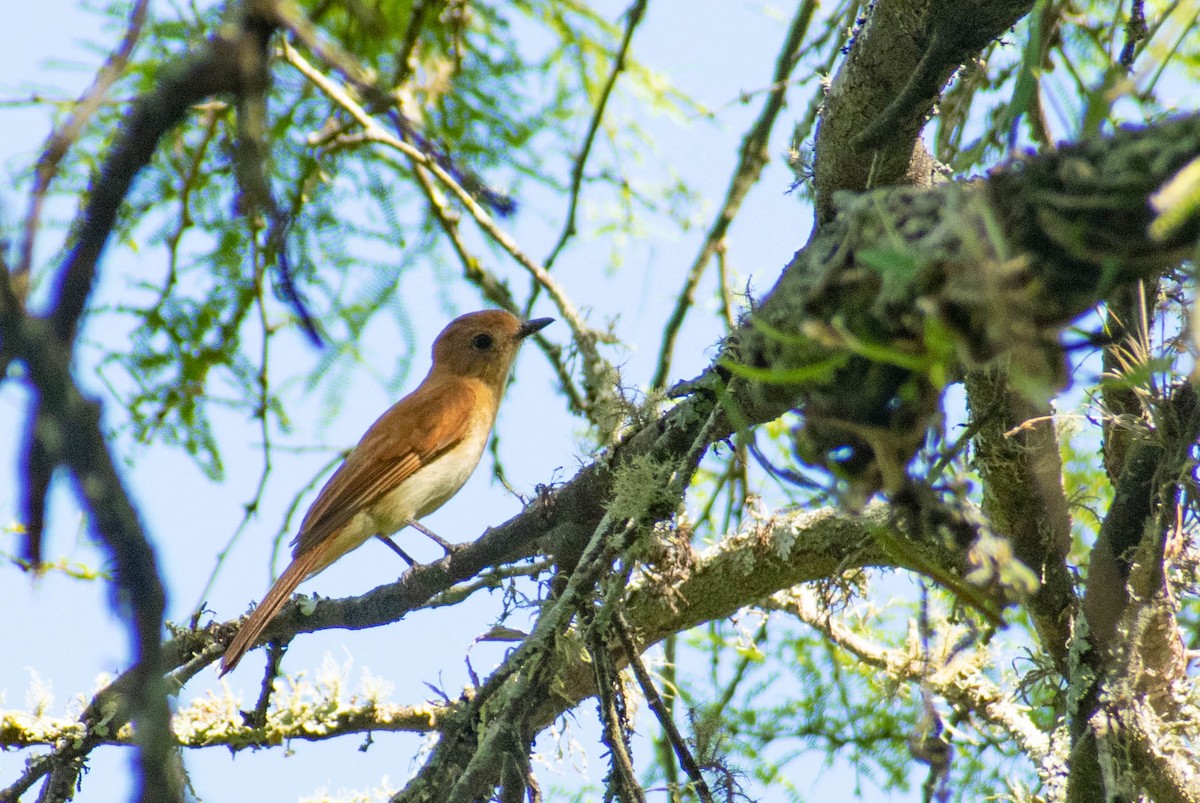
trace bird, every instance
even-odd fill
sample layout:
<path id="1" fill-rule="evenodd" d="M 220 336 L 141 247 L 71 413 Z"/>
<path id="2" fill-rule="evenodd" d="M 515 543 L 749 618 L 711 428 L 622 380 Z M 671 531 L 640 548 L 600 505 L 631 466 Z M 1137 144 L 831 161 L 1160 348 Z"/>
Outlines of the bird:
<path id="1" fill-rule="evenodd" d="M 490 309 L 462 315 L 449 323 L 433 342 L 431 370 L 416 389 L 393 405 L 374 422 L 323 487 L 306 514 L 293 541 L 293 559 L 233 638 L 223 655 L 220 676 L 232 671 L 300 584 L 374 537 L 380 538 L 412 565 L 413 561 L 389 537 L 409 525 L 436 539 L 449 553 L 451 546 L 417 523 L 455 495 L 475 470 L 488 440 L 521 341 L 553 322 L 552 318 L 522 320 L 504 310 Z"/>

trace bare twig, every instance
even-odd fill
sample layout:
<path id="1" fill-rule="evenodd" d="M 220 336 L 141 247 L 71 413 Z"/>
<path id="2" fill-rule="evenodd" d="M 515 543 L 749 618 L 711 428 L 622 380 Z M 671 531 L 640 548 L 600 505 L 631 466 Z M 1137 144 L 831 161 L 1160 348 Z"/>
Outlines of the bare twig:
<path id="1" fill-rule="evenodd" d="M 623 803 L 645 803 L 645 794 L 637 780 L 628 743 L 629 727 L 625 697 L 619 672 L 613 663 L 601 628 L 593 626 L 590 630 L 589 647 L 591 654 L 602 729 L 601 741 L 608 748 L 610 769 L 607 778 L 608 795 Z"/>
<path id="2" fill-rule="evenodd" d="M 576 234 L 576 215 L 585 167 L 594 141 L 600 127 L 607 105 L 620 74 L 624 69 L 634 32 L 644 16 L 648 0 L 635 0 L 626 12 L 626 27 L 607 80 L 599 95 L 582 145 L 572 165 L 568 208 L 562 231 L 556 243 L 543 263 L 546 270 L 550 270 L 569 239 Z M 536 285 L 524 312 L 528 315 L 538 292 Z"/>
<path id="3" fill-rule="evenodd" d="M 816 6 L 815 0 L 806 0 L 797 10 L 777 59 L 772 85 L 758 117 L 743 139 L 738 162 L 730 181 L 724 201 L 709 229 L 700 251 L 690 268 L 666 324 L 651 387 L 657 389 L 665 387 L 669 377 L 675 342 L 685 318 L 695 299 L 696 289 L 712 256 L 718 251 L 733 220 L 750 189 L 757 181 L 769 158 L 768 143 L 775 122 L 784 104 L 789 83 L 788 79 L 798 62 L 801 47 Z"/>
<path id="4" fill-rule="evenodd" d="M 269 706 L 274 689 L 275 680 L 280 674 L 281 662 L 287 650 L 287 642 L 281 641 L 273 641 L 268 644 L 267 659 L 258 699 L 254 708 L 247 717 L 247 724 L 252 727 L 260 728 L 266 725 Z"/>
<path id="5" fill-rule="evenodd" d="M 242 519 L 218 555 L 213 569 L 196 603 L 195 610 L 199 611 L 203 607 L 225 561 L 253 518 L 257 515 L 272 469 L 272 451 L 273 445 L 268 418 L 270 406 L 270 388 L 268 374 L 270 347 L 273 330 L 269 324 L 263 292 L 265 278 L 259 253 L 256 248 L 255 261 L 257 266 L 255 274 L 255 304 L 259 312 L 258 321 L 261 333 L 259 370 L 256 375 L 258 396 L 254 417 L 258 420 L 261 443 L 262 463 L 257 484 L 249 499 L 242 505 L 243 511 Z"/>
<path id="6" fill-rule="evenodd" d="M 1149 31 L 1145 18 L 1144 5 L 1144 0 L 1130 0 L 1130 9 L 1129 18 L 1125 27 L 1125 41 L 1119 57 L 1119 63 L 1128 73 L 1133 70 L 1138 44 L 1147 38 Z"/>
<path id="7" fill-rule="evenodd" d="M 91 86 L 80 96 L 67 119 L 48 136 L 35 169 L 34 183 L 24 224 L 24 235 L 20 257 L 13 279 L 17 295 L 23 302 L 32 270 L 35 241 L 39 226 L 41 210 L 48 190 L 57 172 L 59 163 L 82 133 L 83 128 L 103 103 L 108 91 L 121 75 L 136 45 L 146 18 L 148 0 L 137 0 L 131 8 L 125 34 L 121 42 L 98 71 Z"/>
<path id="8" fill-rule="evenodd" d="M 179 211 L 176 225 L 165 240 L 168 256 L 167 273 L 157 299 L 150 308 L 153 313 L 160 313 L 178 279 L 179 250 L 184 234 L 193 226 L 192 203 L 193 192 L 201 175 L 205 156 L 218 132 L 218 124 L 228 105 L 219 102 L 206 105 L 202 113 L 203 133 L 179 188 Z"/>
<path id="9" fill-rule="evenodd" d="M 640 659 L 640 652 L 634 642 L 623 613 L 618 610 L 613 617 L 613 625 L 624 650 L 630 666 L 652 710 L 662 726 L 681 765 L 691 779 L 695 792 L 703 803 L 713 803 L 712 795 L 696 761 L 658 692 L 652 680 Z"/>
<path id="10" fill-rule="evenodd" d="M 353 117 L 363 128 L 367 139 L 391 147 L 431 172 L 464 206 L 484 231 L 526 269 L 548 290 L 559 311 L 578 338 L 593 345 L 607 339 L 586 326 L 574 305 L 543 267 L 524 254 L 513 239 L 494 222 L 491 217 L 460 184 L 424 152 L 388 132 L 339 85 L 316 69 L 297 51 L 285 41 L 283 45 L 283 58 Z"/>
<path id="11" fill-rule="evenodd" d="M 430 609 L 455 605 L 460 603 L 481 590 L 493 590 L 501 587 L 504 581 L 516 577 L 537 577 L 540 573 L 551 570 L 554 564 L 551 559 L 542 559 L 529 564 L 523 563 L 496 567 L 478 574 L 474 580 L 453 587 L 432 597 L 421 609 Z"/>
<path id="12" fill-rule="evenodd" d="M 456 176 L 455 180 L 470 194 L 482 198 L 487 205 L 503 217 L 515 209 L 515 204 L 510 198 L 493 190 L 472 171 L 456 163 L 433 142 L 427 139 L 399 108 L 399 96 L 376 85 L 353 57 L 336 43 L 322 38 L 316 28 L 299 7 L 289 0 L 260 0 L 266 7 L 263 13 L 269 14 L 279 26 L 288 30 L 312 53 L 339 72 L 367 102 L 372 111 L 387 110 L 402 138 L 413 139 L 428 158 L 449 174 Z M 410 30 L 405 34 L 415 36 L 419 30 L 412 29 L 420 20 L 410 19 Z"/>
<path id="13" fill-rule="evenodd" d="M 409 21 L 406 28 L 402 44 L 395 57 L 395 72 L 392 84 L 398 86 L 405 84 L 412 72 L 412 59 L 419 36 L 424 24 L 425 17 L 428 11 L 433 4 L 433 0 L 416 0 L 411 6 Z"/>

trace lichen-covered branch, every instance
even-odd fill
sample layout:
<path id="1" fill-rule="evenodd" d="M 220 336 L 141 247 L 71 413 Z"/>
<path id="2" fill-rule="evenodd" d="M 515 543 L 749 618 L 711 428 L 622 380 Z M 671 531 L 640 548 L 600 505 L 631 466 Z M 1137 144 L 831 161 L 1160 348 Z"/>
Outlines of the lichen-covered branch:
<path id="1" fill-rule="evenodd" d="M 983 508 L 994 530 L 1010 539 L 1014 556 L 1033 571 L 1040 583 L 1027 605 L 1044 649 L 1064 676 L 1067 672 L 1067 647 L 1077 600 L 1073 579 L 1065 561 L 1071 545 L 1071 524 L 1062 476 L 1062 461 L 1057 434 L 1049 403 L 1034 402 L 1012 387 L 1004 371 L 993 367 L 968 372 L 965 381 L 972 423 L 975 428 L 973 461 L 982 481 Z"/>
<path id="2" fill-rule="evenodd" d="M 887 507 L 876 503 L 857 516 L 830 509 L 754 517 L 743 529 L 699 556 L 684 574 L 666 586 L 647 573 L 632 583 L 623 613 L 642 650 L 705 621 L 719 620 L 780 590 L 869 566 L 892 566 L 892 561 L 874 534 L 890 525 Z M 346 699 L 338 681 L 327 680 L 325 671 L 317 674 L 315 683 L 284 680 L 262 724 L 246 724 L 233 697 L 209 695 L 193 700 L 176 713 L 172 727 L 178 744 L 194 748 L 224 745 L 235 748 L 278 743 L 285 739 L 321 740 L 370 731 L 428 732 L 453 727 L 463 706 L 479 694 L 445 706 L 389 704 L 369 691 Z M 16 747 L 89 739 L 89 746 L 130 743 L 126 716 L 115 705 L 132 680 L 124 675 L 90 701 L 89 710 L 108 712 L 102 729 L 90 728 L 77 720 L 47 719 L 12 711 L 0 714 L 0 744 Z M 594 674 L 584 651 L 567 649 L 552 656 L 551 671 L 563 681 L 561 687 L 529 690 L 534 731 L 548 726 L 557 716 L 594 692 Z M 183 667 L 167 684 L 177 692 L 187 680 L 220 656 L 229 627 L 214 626 L 183 632 L 163 646 L 167 664 Z M 323 609 L 342 610 L 344 619 L 361 618 L 347 610 L 369 611 L 386 587 L 359 598 L 319 601 L 313 613 L 329 624 Z M 939 544 L 916 546 L 933 561 L 955 560 Z M 626 649 L 614 645 L 612 659 L 617 668 L 627 665 Z"/>
<path id="3" fill-rule="evenodd" d="M 904 470 L 931 423 L 945 385 L 965 369 L 1007 358 L 1010 378 L 1034 395 L 1049 396 L 1065 383 L 1059 337 L 1064 326 L 1118 286 L 1161 274 L 1188 255 L 1200 227 L 1194 214 L 1168 238 L 1152 237 L 1149 226 L 1157 216 L 1148 199 L 1200 152 L 1200 116 L 1186 116 L 1155 126 L 1123 129 L 1110 137 L 1089 140 L 1004 166 L 979 183 L 942 185 L 928 190 L 900 188 L 842 197 L 838 215 L 794 258 L 724 359 L 735 373 L 751 380 L 747 419 L 794 406 L 805 411 L 805 423 L 797 433 L 797 450 L 804 459 L 844 477 L 862 493 L 900 486 Z"/>
<path id="4" fill-rule="evenodd" d="M 696 558 L 694 565 L 678 581 L 664 585 L 645 576 L 631 584 L 625 603 L 625 616 L 643 649 L 704 622 L 723 619 L 758 600 L 799 583 L 832 577 L 864 566 L 891 565 L 891 559 L 875 535 L 880 528 L 890 528 L 886 505 L 873 505 L 858 516 L 831 510 L 800 512 L 755 518 L 743 529 Z M 595 676 L 591 660 L 569 636 L 552 654 L 541 650 L 534 653 L 543 659 L 540 672 L 548 673 L 545 683 L 528 683 L 526 674 L 504 676 L 514 681 L 494 691 L 496 702 L 485 721 L 511 722 L 514 717 L 524 717 L 535 732 L 544 728 L 562 713 L 595 692 Z M 434 800 L 440 786 L 437 780 L 462 777 L 471 763 L 487 777 L 483 764 L 497 759 L 476 757 L 488 750 L 488 737 L 478 734 L 458 721 L 453 732 L 447 727 L 441 744 L 419 776 L 420 787 L 405 790 L 397 800 Z M 931 560 L 945 565 L 954 560 L 939 543 L 919 543 L 912 546 Z M 622 649 L 615 644 L 610 658 L 617 668 L 626 665 Z M 494 717 L 497 709 L 508 711 L 509 717 Z M 488 785 L 481 779 L 475 793 Z"/>
<path id="5" fill-rule="evenodd" d="M 237 749 L 278 745 L 290 740 L 321 741 L 350 735 L 386 732 L 427 733 L 436 729 L 439 716 L 444 713 L 444 707 L 432 705 L 402 706 L 365 699 L 344 699 L 333 689 L 300 685 L 278 696 L 264 723 L 253 726 L 247 724 L 240 707 L 233 697 L 211 695 L 197 699 L 174 713 L 171 724 L 176 744 L 188 748 L 223 747 Z M 0 712 L 0 743 L 11 748 L 58 745 L 61 740 L 73 740 L 95 737 L 98 745 L 134 745 L 133 731 L 128 725 L 106 728 L 103 734 L 92 733 L 76 719 L 34 716 L 20 711 Z"/>
<path id="6" fill-rule="evenodd" d="M 1155 429 L 1144 428 L 1130 447 L 1109 509 L 1091 553 L 1087 591 L 1082 602 L 1083 617 L 1075 625 L 1070 682 L 1075 686 L 1068 714 L 1071 728 L 1073 767 L 1067 799 L 1075 803 L 1112 791 L 1122 780 L 1111 769 L 1113 751 L 1131 751 L 1129 745 L 1140 740 L 1144 776 L 1154 775 L 1153 764 L 1162 763 L 1162 772 L 1196 776 L 1198 768 L 1166 758 L 1153 759 L 1145 741 L 1153 734 L 1168 734 L 1171 723 L 1193 715 L 1181 703 L 1179 684 L 1186 682 L 1187 660 L 1176 614 L 1177 605 L 1167 578 L 1167 543 L 1178 536 L 1178 498 L 1190 465 L 1189 453 L 1200 432 L 1200 402 L 1192 385 L 1183 382 L 1155 404 Z M 1120 722 L 1132 700 L 1145 703 L 1142 714 Z M 1183 799 L 1169 793 L 1165 799 Z"/>
<path id="7" fill-rule="evenodd" d="M 818 227 L 834 219 L 837 193 L 900 184 L 929 187 L 939 167 L 919 140 L 921 130 L 946 81 L 964 62 L 1007 30 L 1034 6 L 1029 0 L 957 2 L 942 0 L 878 0 L 864 17 L 864 24 L 857 30 L 848 56 L 832 80 L 826 95 L 817 136 L 813 179 L 816 191 L 816 215 Z"/>
<path id="8" fill-rule="evenodd" d="M 768 143 L 776 121 L 783 108 L 792 73 L 796 68 L 816 5 L 815 0 L 807 0 L 798 6 L 777 57 L 771 85 L 758 116 L 743 138 L 739 152 L 739 159 L 730 179 L 723 202 L 710 225 L 699 252 L 692 262 L 671 312 L 666 320 L 656 368 L 650 384 L 655 389 L 665 388 L 668 382 L 676 340 L 685 318 L 695 299 L 696 288 L 709 263 L 722 248 L 727 233 L 745 198 L 758 179 L 769 158 Z"/>
<path id="9" fill-rule="evenodd" d="M 803 589 L 775 595 L 767 604 L 768 608 L 784 611 L 823 633 L 832 643 L 854 655 L 859 660 L 883 670 L 896 681 L 924 683 L 935 693 L 963 711 L 968 711 L 994 727 L 1003 730 L 1035 764 L 1041 764 L 1051 756 L 1051 740 L 1026 714 L 1026 707 L 1017 702 L 1015 694 L 1007 692 L 981 672 L 990 662 L 986 647 L 978 646 L 976 654 L 953 656 L 948 654 L 926 655 L 918 639 L 912 637 L 904 649 L 888 649 L 853 631 L 820 605 L 811 591 Z M 943 638 L 938 646 L 947 654 L 953 647 L 953 639 Z"/>

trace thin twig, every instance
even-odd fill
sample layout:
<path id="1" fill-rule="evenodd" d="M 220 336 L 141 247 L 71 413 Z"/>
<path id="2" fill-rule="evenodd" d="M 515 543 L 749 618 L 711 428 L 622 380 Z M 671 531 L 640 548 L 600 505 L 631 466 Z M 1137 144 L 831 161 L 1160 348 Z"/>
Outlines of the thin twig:
<path id="1" fill-rule="evenodd" d="M 396 70 L 391 84 L 396 87 L 403 85 L 408 79 L 412 72 L 411 60 L 421 31 L 424 26 L 424 17 L 432 4 L 432 0 L 416 0 L 411 6 L 409 20 L 401 46 L 397 52 L 395 58 Z"/>
<path id="2" fill-rule="evenodd" d="M 624 70 L 628 53 L 635 30 L 643 18 L 648 0 L 635 0 L 626 13 L 627 21 L 623 37 L 607 80 L 600 93 L 581 147 L 572 165 L 568 210 L 560 236 L 544 262 L 545 269 L 549 271 L 569 239 L 576 234 L 576 215 L 584 171 L 591 149 L 619 75 Z M 536 285 L 524 313 L 528 314 L 538 292 Z"/>
<path id="3" fill-rule="evenodd" d="M 722 241 L 718 246 L 715 253 L 717 266 L 717 272 L 718 288 L 721 300 L 721 306 L 720 311 L 725 324 L 727 333 L 732 333 L 736 328 L 737 323 L 732 288 L 730 284 L 728 269 L 728 250 L 726 241 Z"/>
<path id="4" fill-rule="evenodd" d="M 1138 44 L 1148 36 L 1149 31 L 1145 17 L 1143 0 L 1130 0 L 1130 15 L 1125 27 L 1125 41 L 1119 57 L 1119 63 L 1128 73 L 1133 70 Z"/>
<path id="5" fill-rule="evenodd" d="M 423 605 L 419 606 L 420 610 L 451 606 L 459 604 L 480 590 L 493 590 L 501 587 L 505 580 L 517 577 L 534 577 L 543 572 L 551 570 L 554 565 L 553 559 L 547 558 L 528 564 L 516 564 L 499 566 L 481 573 L 473 581 L 454 586 L 436 595 Z"/>
<path id="6" fill-rule="evenodd" d="M 63 159 L 71 147 L 78 139 L 87 123 L 103 103 L 108 91 L 121 75 L 137 43 L 146 18 L 148 0 L 137 0 L 131 9 L 125 34 L 121 42 L 98 71 L 91 86 L 79 97 L 67 119 L 48 136 L 36 166 L 33 186 L 24 225 L 24 235 L 19 263 L 14 274 L 17 295 L 22 301 L 31 275 L 35 242 L 40 223 L 40 216 L 45 197 Z"/>
<path id="7" fill-rule="evenodd" d="M 353 57 L 335 43 L 325 40 L 320 36 L 316 27 L 300 8 L 290 0 L 267 0 L 271 5 L 271 10 L 280 26 L 289 31 L 312 53 L 335 69 L 354 85 L 357 90 L 370 100 L 385 105 L 392 105 L 386 93 L 372 82 Z"/>
<path id="8" fill-rule="evenodd" d="M 274 681 L 279 677 L 282 660 L 287 650 L 288 642 L 278 640 L 267 643 L 267 660 L 262 681 L 260 685 L 260 693 L 254 709 L 247 718 L 247 724 L 251 727 L 260 728 L 265 726 L 271 698 L 274 691 Z"/>
<path id="9" fill-rule="evenodd" d="M 633 672 L 651 709 L 655 714 L 663 728 L 681 765 L 692 781 L 695 792 L 703 803 L 713 803 L 713 798 L 701 771 L 677 726 L 660 696 L 640 657 L 640 653 L 635 644 L 627 622 L 622 612 L 618 611 L 614 614 L 612 621 Z"/>
<path id="10" fill-rule="evenodd" d="M 619 673 L 613 665 L 601 628 L 593 626 L 590 630 L 589 646 L 602 728 L 601 741 L 608 748 L 610 769 L 607 779 L 608 793 L 605 797 L 614 797 L 622 803 L 645 803 L 645 794 L 637 780 L 628 744 L 629 727 L 625 699 Z"/>
<path id="11" fill-rule="evenodd" d="M 304 486 L 298 489 L 285 510 L 284 515 L 278 528 L 272 538 L 272 547 L 269 562 L 269 578 L 272 583 L 278 576 L 275 571 L 285 547 L 284 540 L 292 531 L 292 523 L 301 507 L 301 503 L 317 486 L 319 482 L 344 461 L 350 449 L 336 451 L 316 472 L 312 474 Z M 233 546 L 233 541 L 236 534 L 227 543 L 222 555 Z M 214 577 L 220 566 L 214 566 L 213 573 Z"/>
<path id="12" fill-rule="evenodd" d="M 798 62 L 801 47 L 816 6 L 815 0 L 806 0 L 796 12 L 777 60 L 772 86 L 758 117 L 743 139 L 738 162 L 730 181 L 723 204 L 710 227 L 700 251 L 689 270 L 666 324 L 651 388 L 658 389 L 665 387 L 669 376 L 675 342 L 688 312 L 694 302 L 696 289 L 710 260 L 719 247 L 748 192 L 757 181 L 769 157 L 768 146 L 771 131 L 785 101 L 788 79 Z"/>
<path id="13" fill-rule="evenodd" d="M 164 240 L 168 253 L 167 273 L 157 299 L 149 308 L 151 315 L 159 315 L 178 279 L 179 248 L 184 235 L 194 224 L 191 206 L 192 195 L 202 174 L 204 158 L 216 136 L 221 115 L 228 107 L 223 103 L 210 104 L 202 111 L 203 123 L 201 139 L 194 149 L 192 158 L 179 190 L 179 211 L 177 224 Z"/>
<path id="14" fill-rule="evenodd" d="M 664 684 L 664 690 L 662 696 L 665 716 L 673 720 L 675 715 L 675 705 L 678 695 L 677 665 L 676 664 L 678 635 L 671 634 L 662 641 L 665 664 L 661 673 Z M 673 743 L 663 731 L 655 738 L 654 743 L 660 765 L 663 771 L 666 784 L 669 790 L 679 789 L 679 767 L 677 761 L 672 760 Z"/>
<path id="15" fill-rule="evenodd" d="M 272 469 L 272 443 L 268 418 L 270 393 L 268 376 L 269 346 L 273 331 L 269 324 L 263 295 L 264 275 L 261 262 L 256 253 L 255 303 L 259 311 L 259 324 L 261 329 L 260 366 L 256 376 L 258 395 L 258 405 L 255 411 L 255 417 L 258 421 L 261 440 L 262 464 L 257 484 L 249 500 L 242 504 L 243 512 L 242 518 L 232 535 L 218 554 L 213 570 L 199 596 L 194 610 L 198 611 L 203 607 L 225 561 L 259 510 Z"/>
<path id="16" fill-rule="evenodd" d="M 283 58 L 363 126 L 366 139 L 391 147 L 431 172 L 463 205 L 484 231 L 545 287 L 584 351 L 583 343 L 588 343 L 593 351 L 596 343 L 611 340 L 586 326 L 574 305 L 543 267 L 524 254 L 515 241 L 494 222 L 491 217 L 457 181 L 424 152 L 388 132 L 372 117 L 339 85 L 316 69 L 294 48 L 284 40 L 283 45 Z"/>
<path id="17" fill-rule="evenodd" d="M 63 107 L 72 107 L 79 103 L 79 97 L 51 97 L 37 93 L 25 97 L 18 97 L 0 98 L 0 108 L 8 107 L 45 105 Z M 122 106 L 133 102 L 137 98 L 124 97 L 104 98 L 99 105 L 104 106 Z"/>

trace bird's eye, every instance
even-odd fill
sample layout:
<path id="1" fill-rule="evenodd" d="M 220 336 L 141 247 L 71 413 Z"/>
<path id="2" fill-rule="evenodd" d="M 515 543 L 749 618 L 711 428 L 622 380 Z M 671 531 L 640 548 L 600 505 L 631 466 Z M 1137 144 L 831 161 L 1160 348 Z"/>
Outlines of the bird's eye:
<path id="1" fill-rule="evenodd" d="M 493 345 L 493 339 L 491 335 L 484 333 L 482 333 L 475 336 L 472 341 L 474 347 L 479 350 L 487 350 Z"/>

